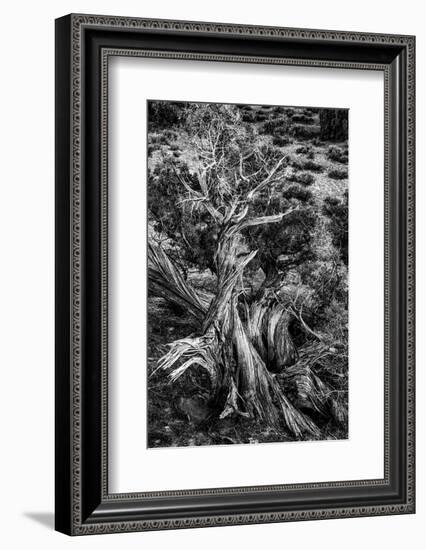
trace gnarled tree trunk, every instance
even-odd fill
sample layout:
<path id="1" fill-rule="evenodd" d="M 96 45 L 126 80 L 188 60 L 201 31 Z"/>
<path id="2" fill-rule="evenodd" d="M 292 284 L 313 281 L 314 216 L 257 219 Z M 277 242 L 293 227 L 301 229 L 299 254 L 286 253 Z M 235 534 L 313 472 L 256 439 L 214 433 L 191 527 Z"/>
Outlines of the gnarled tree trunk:
<path id="1" fill-rule="evenodd" d="M 159 368 L 171 371 L 171 379 L 176 380 L 189 368 L 202 368 L 208 372 L 211 382 L 210 406 L 217 416 L 235 414 L 262 419 L 269 425 L 277 427 L 281 419 L 297 437 L 306 432 L 314 436 L 319 433 L 313 422 L 292 405 L 269 370 L 277 372 L 296 361 L 297 354 L 288 331 L 289 311 L 267 299 L 249 305 L 244 296 L 242 277 L 244 269 L 256 253 L 239 254 L 241 237 L 238 232 L 225 231 L 218 246 L 215 258 L 217 281 L 216 293 L 208 306 L 203 298 L 181 277 L 177 268 L 162 249 L 149 248 L 149 278 L 161 296 L 176 303 L 186 303 L 188 312 L 201 321 L 200 334 L 170 343 L 168 353 L 159 361 Z"/>

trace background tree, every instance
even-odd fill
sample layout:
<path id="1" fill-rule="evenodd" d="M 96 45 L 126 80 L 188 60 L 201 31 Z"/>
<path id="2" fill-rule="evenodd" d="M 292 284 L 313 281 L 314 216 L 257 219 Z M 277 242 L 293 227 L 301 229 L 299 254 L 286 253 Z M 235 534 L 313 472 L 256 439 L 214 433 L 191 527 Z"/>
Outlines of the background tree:
<path id="1" fill-rule="evenodd" d="M 348 111 L 343 109 L 320 109 L 320 139 L 326 141 L 343 141 L 348 139 Z"/>

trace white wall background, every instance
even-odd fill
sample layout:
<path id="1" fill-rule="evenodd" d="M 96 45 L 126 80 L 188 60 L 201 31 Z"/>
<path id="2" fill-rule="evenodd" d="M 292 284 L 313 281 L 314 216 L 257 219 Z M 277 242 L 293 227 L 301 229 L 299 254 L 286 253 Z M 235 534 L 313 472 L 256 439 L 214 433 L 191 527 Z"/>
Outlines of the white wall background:
<path id="1" fill-rule="evenodd" d="M 0 247 L 1 251 L 0 318 L 2 380 L 0 387 L 1 448 L 0 463 L 0 543 L 6 550 L 31 547 L 55 550 L 71 546 L 81 548 L 200 548 L 232 547 L 239 544 L 249 550 L 267 545 L 292 548 L 349 549 L 360 547 L 394 549 L 412 545 L 419 549 L 426 517 L 425 496 L 425 426 L 426 406 L 422 396 L 425 390 L 426 378 L 422 368 L 425 358 L 425 292 L 422 282 L 426 277 L 423 237 L 426 229 L 423 212 L 425 205 L 425 139 L 426 35 L 421 1 L 409 0 L 404 2 L 360 0 L 344 3 L 340 0 L 301 0 L 297 2 L 243 1 L 158 0 L 148 3 L 125 0 L 87 0 L 83 2 L 57 0 L 53 2 L 14 2 L 3 5 L 1 39 L 1 114 Z M 54 240 L 53 160 L 54 156 L 54 18 L 70 12 L 80 12 L 318 28 L 413 34 L 417 34 L 417 73 L 418 213 L 418 392 L 418 515 L 193 530 L 89 537 L 71 539 L 53 531 L 53 428 Z"/>

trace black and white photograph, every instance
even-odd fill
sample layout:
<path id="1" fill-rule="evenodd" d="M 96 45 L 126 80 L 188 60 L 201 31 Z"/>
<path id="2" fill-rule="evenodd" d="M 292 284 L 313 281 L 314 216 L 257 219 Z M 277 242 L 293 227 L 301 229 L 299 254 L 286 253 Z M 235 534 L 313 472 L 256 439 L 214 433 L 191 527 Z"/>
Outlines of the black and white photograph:
<path id="1" fill-rule="evenodd" d="M 348 380 L 348 212 L 349 176 L 348 109 L 299 106 L 179 102 L 148 100 L 147 171 L 148 236 L 147 251 L 148 278 L 147 415 L 148 448 L 153 448 L 348 439 L 349 417 Z"/>

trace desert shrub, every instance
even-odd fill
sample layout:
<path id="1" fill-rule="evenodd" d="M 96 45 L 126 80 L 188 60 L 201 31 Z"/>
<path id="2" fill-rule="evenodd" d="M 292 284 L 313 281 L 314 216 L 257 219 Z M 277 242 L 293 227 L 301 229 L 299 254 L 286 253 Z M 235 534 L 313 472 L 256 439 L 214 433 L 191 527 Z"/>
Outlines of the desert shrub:
<path id="1" fill-rule="evenodd" d="M 327 150 L 327 158 L 333 161 L 339 162 L 340 163 L 347 164 L 348 162 L 348 154 L 347 150 L 342 150 L 341 148 L 334 146 L 330 146 Z"/>
<path id="2" fill-rule="evenodd" d="M 278 106 L 272 109 L 273 114 L 276 115 L 282 115 L 286 113 L 286 112 L 285 108 Z"/>
<path id="3" fill-rule="evenodd" d="M 296 125 L 292 127 L 291 132 L 292 136 L 296 138 L 304 140 L 313 138 L 317 136 L 319 132 L 318 128 L 314 126 L 308 127 L 310 126 Z"/>
<path id="4" fill-rule="evenodd" d="M 282 132 L 284 131 L 288 132 L 289 126 L 286 117 L 282 116 L 281 117 L 277 117 L 273 119 L 271 119 L 271 126 L 275 129 L 277 129 Z"/>
<path id="5" fill-rule="evenodd" d="M 245 110 L 242 115 L 242 118 L 243 122 L 252 123 L 256 121 L 256 117 L 254 113 L 251 111 Z"/>
<path id="6" fill-rule="evenodd" d="M 303 203 L 304 203 L 312 199 L 312 193 L 309 191 L 299 186 L 289 186 L 282 194 L 283 198 L 290 200 L 291 199 L 296 199 Z"/>
<path id="7" fill-rule="evenodd" d="M 289 176 L 288 177 L 289 180 L 300 184 L 306 186 L 312 185 L 314 183 L 315 179 L 313 175 L 311 173 L 307 172 L 303 172 L 301 173 L 294 173 Z"/>
<path id="8" fill-rule="evenodd" d="M 170 142 L 164 134 L 161 134 L 158 141 L 162 144 L 160 145 L 169 145 Z"/>
<path id="9" fill-rule="evenodd" d="M 197 177 L 190 172 L 187 164 L 181 159 L 177 160 L 170 154 L 148 174 L 149 209 L 153 220 L 153 226 L 156 231 L 161 231 L 171 239 L 178 239 L 184 230 L 185 238 L 189 245 L 184 247 L 176 247 L 172 257 L 181 264 L 191 265 L 196 264 L 201 270 L 211 266 L 213 251 L 215 246 L 214 233 L 211 223 L 211 216 L 207 213 L 195 213 L 195 218 L 190 220 L 187 209 L 177 208 L 177 204 L 181 198 L 180 190 L 181 184 L 180 180 L 184 178 L 193 186 L 197 186 Z"/>
<path id="10" fill-rule="evenodd" d="M 306 124 L 311 125 L 315 122 L 313 117 L 311 116 L 307 116 L 303 114 L 297 114 L 292 117 L 292 121 L 295 123 Z"/>
<path id="11" fill-rule="evenodd" d="M 306 172 L 298 175 L 298 182 L 306 186 L 311 185 L 314 183 L 315 179 L 313 175 L 307 172 Z"/>
<path id="12" fill-rule="evenodd" d="M 312 146 L 308 144 L 307 145 L 303 145 L 296 148 L 295 152 L 298 154 L 302 154 L 306 155 L 312 152 Z"/>
<path id="13" fill-rule="evenodd" d="M 324 170 L 324 166 L 310 159 L 309 159 L 302 161 L 302 168 L 305 170 L 309 170 L 315 172 L 320 172 Z"/>
<path id="14" fill-rule="evenodd" d="M 290 161 L 290 164 L 296 171 L 304 169 L 303 168 L 303 167 L 301 159 L 296 158 L 292 158 Z"/>
<path id="15" fill-rule="evenodd" d="M 273 141 L 273 145 L 280 147 L 285 146 L 290 144 L 291 142 L 290 138 L 286 135 L 275 135 L 273 138 L 272 143 Z"/>
<path id="16" fill-rule="evenodd" d="M 305 145 L 297 148 L 295 151 L 297 154 L 301 154 L 305 155 L 307 159 L 313 160 L 314 158 L 314 152 L 311 145 Z"/>
<path id="17" fill-rule="evenodd" d="M 181 153 L 177 150 L 175 150 L 174 152 L 173 150 L 173 155 L 175 158 L 179 158 Z"/>
<path id="18" fill-rule="evenodd" d="M 285 118 L 282 117 L 278 118 L 270 118 L 266 121 L 264 123 L 261 129 L 261 133 L 266 134 L 274 135 L 275 134 L 279 134 L 281 135 L 288 132 L 288 126 Z"/>
<path id="19" fill-rule="evenodd" d="M 259 126 L 258 129 L 259 134 L 267 135 L 271 135 L 271 131 L 269 129 L 268 122 L 270 121 L 266 121 L 266 122 Z"/>
<path id="20" fill-rule="evenodd" d="M 333 169 L 328 172 L 328 177 L 332 179 L 339 180 L 347 179 L 348 178 L 348 174 L 347 170 L 343 169 Z"/>
<path id="21" fill-rule="evenodd" d="M 178 133 L 176 131 L 167 129 L 163 131 L 163 136 L 169 140 L 174 140 L 178 137 Z"/>

